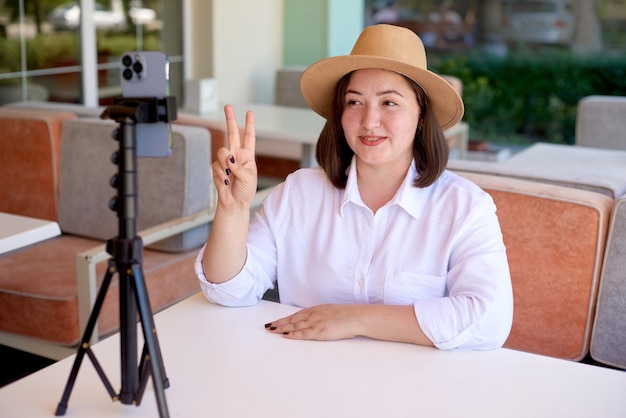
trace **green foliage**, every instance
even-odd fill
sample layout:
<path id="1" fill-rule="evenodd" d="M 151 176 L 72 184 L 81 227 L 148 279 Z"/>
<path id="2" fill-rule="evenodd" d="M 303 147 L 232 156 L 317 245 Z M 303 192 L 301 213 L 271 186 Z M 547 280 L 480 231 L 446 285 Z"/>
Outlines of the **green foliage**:
<path id="1" fill-rule="evenodd" d="M 437 63 L 434 71 L 459 77 L 464 83 L 463 96 L 466 108 L 465 120 L 470 124 L 472 139 L 506 142 L 519 140 L 520 135 L 530 141 L 540 141 L 573 144 L 574 140 L 577 104 L 581 98 L 591 95 L 613 95 L 626 96 L 626 57 L 622 55 L 601 54 L 597 55 L 580 55 L 561 50 L 549 50 L 539 54 L 522 51 L 510 53 L 505 58 L 476 53 L 443 57 Z"/>
<path id="2" fill-rule="evenodd" d="M 40 35 L 26 40 L 26 58 L 27 68 L 30 70 L 57 66 L 59 60 L 78 56 L 79 45 L 77 35 L 72 33 L 69 32 L 52 35 Z M 0 50 L 3 52 L 0 55 L 0 71 L 5 72 L 13 72 L 21 70 L 21 56 L 20 43 L 18 38 L 0 38 Z"/>
<path id="3" fill-rule="evenodd" d="M 109 34 L 99 36 L 97 40 L 98 47 L 98 51 L 105 52 L 111 56 L 121 56 L 124 52 L 137 50 L 136 37 L 134 33 L 130 34 L 119 34 L 112 36 Z M 150 32 L 148 33 L 144 33 L 142 50 L 164 50 L 160 40 L 158 32 Z"/>
<path id="4" fill-rule="evenodd" d="M 28 70 L 58 67 L 72 61 L 77 62 L 80 51 L 78 32 L 72 31 L 64 31 L 52 34 L 39 35 L 26 40 L 26 61 Z M 99 34 L 97 41 L 99 53 L 113 57 L 120 56 L 124 52 L 137 49 L 135 33 L 126 33 L 112 34 Z M 0 38 L 0 73 L 17 72 L 21 70 L 21 55 L 20 40 L 16 38 Z M 143 50 L 162 50 L 162 46 L 157 32 L 144 33 L 143 44 Z"/>

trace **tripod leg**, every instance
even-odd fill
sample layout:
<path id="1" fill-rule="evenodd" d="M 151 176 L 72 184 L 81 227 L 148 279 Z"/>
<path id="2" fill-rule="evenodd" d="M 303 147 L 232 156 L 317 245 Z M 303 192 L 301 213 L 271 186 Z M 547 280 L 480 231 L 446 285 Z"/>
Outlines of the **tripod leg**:
<path id="1" fill-rule="evenodd" d="M 114 389 L 109 381 L 106 376 L 102 367 L 95 356 L 90 348 L 86 349 L 86 353 L 91 361 L 97 373 L 101 379 L 107 390 L 110 395 L 114 401 L 117 400 Z"/>
<path id="2" fill-rule="evenodd" d="M 137 402 L 140 403 L 144 392 L 147 385 L 148 380 L 151 375 L 150 358 L 146 344 L 144 344 L 141 356 L 141 359 L 139 367 L 139 371 L 140 381 L 138 389 L 136 395 Z M 164 388 L 169 387 L 164 384 Z"/>
<path id="3" fill-rule="evenodd" d="M 144 346 L 141 358 L 141 362 L 139 366 L 139 372 L 141 376 L 146 374 L 142 371 L 150 366 L 150 354 L 148 350 L 147 344 L 144 344 Z M 160 352 L 160 348 L 157 341 L 157 350 L 159 350 L 160 363 L 162 372 L 163 380 L 163 384 L 165 389 L 169 388 L 170 384 L 169 383 L 169 379 L 166 375 L 165 368 L 162 356 Z M 156 339 L 156 333 L 155 336 Z"/>
<path id="4" fill-rule="evenodd" d="M 137 367 L 137 308 L 136 299 L 134 296 L 134 285 L 132 281 L 132 271 L 128 264 L 124 263 L 118 266 L 120 279 L 119 281 L 120 333 L 121 371 L 121 386 L 119 398 L 121 403 L 129 405 L 133 404 L 135 399 L 135 395 L 139 382 L 139 377 Z"/>
<path id="5" fill-rule="evenodd" d="M 101 309 L 115 269 L 114 264 L 110 260 L 108 270 L 104 277 L 102 284 L 91 313 L 84 333 L 67 383 L 63 393 L 62 398 L 57 407 L 55 414 L 57 416 L 64 415 L 67 409 L 68 401 L 85 354 L 94 359 L 90 349 L 90 341 Z M 110 395 L 114 400 L 116 396 L 109 381 L 103 373 L 98 372 Z"/>
<path id="6" fill-rule="evenodd" d="M 142 378 L 147 379 L 148 371 L 152 374 L 154 388 L 160 415 L 161 418 L 169 417 L 164 390 L 166 380 L 164 366 L 153 319 L 152 312 L 142 270 L 140 264 L 133 264 L 133 283 L 145 341 L 145 346 L 142 361 L 148 362 L 148 364 L 143 364 Z M 140 404 L 146 382 L 142 382 L 142 389 L 136 398 L 137 405 Z M 150 370 L 146 370 L 147 366 Z"/>

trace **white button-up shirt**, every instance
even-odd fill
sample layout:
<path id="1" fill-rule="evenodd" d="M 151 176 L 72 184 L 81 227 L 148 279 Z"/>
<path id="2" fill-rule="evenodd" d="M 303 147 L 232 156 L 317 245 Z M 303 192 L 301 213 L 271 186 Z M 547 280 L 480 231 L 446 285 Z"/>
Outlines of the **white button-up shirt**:
<path id="1" fill-rule="evenodd" d="M 446 170 L 431 187 L 415 188 L 411 184 L 417 173 L 413 164 L 394 198 L 374 214 L 361 200 L 356 179 L 356 166 L 352 163 L 345 191 L 335 188 L 320 167 L 297 170 L 272 191 L 250 225 L 247 260 L 241 272 L 229 281 L 219 284 L 210 283 L 204 276 L 201 264 L 203 249 L 196 260 L 196 269 L 202 290 L 209 301 L 230 306 L 243 306 L 257 303 L 266 291 L 278 281 L 281 303 L 307 307 L 326 303 L 412 305 L 421 328 L 436 346 L 443 349 L 461 347 L 488 349 L 501 346 L 507 338 L 512 322 L 513 300 L 509 268 L 495 206 L 490 196 L 470 181 Z"/>

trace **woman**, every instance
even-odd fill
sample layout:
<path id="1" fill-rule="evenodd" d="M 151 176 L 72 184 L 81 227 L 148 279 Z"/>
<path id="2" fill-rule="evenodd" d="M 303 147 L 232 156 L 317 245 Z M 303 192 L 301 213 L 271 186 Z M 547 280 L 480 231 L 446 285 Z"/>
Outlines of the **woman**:
<path id="1" fill-rule="evenodd" d="M 441 349 L 459 348 L 490 349 L 500 347 L 508 336 L 512 320 L 512 289 L 504 245 L 492 198 L 474 184 L 445 170 L 449 151 L 442 130 L 456 124 L 462 117 L 463 105 L 458 93 L 444 80 L 427 69 L 425 51 L 420 39 L 411 30 L 389 25 L 374 25 L 363 30 L 350 55 L 324 59 L 307 68 L 301 79 L 301 90 L 310 107 L 326 119 L 315 153 L 320 166 L 296 171 L 270 193 L 253 222 L 249 223 L 250 203 L 256 190 L 254 115 L 247 113 L 244 137 L 240 138 L 232 108 L 225 106 L 229 148 L 220 149 L 213 170 L 219 201 L 211 233 L 195 264 L 203 293 L 213 302 L 236 307 L 255 303 L 278 282 L 281 302 L 303 307 L 301 311 L 265 325 L 268 331 L 294 339 L 333 340 L 357 336 L 435 346 Z"/>

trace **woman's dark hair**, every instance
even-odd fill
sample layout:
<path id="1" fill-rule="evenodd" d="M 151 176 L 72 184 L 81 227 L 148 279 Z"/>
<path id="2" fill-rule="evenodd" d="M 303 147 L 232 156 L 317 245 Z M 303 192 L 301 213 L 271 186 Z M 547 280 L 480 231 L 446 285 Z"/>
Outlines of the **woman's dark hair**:
<path id="1" fill-rule="evenodd" d="M 414 90 L 421 113 L 413 144 L 413 155 L 418 173 L 412 184 L 416 187 L 428 187 L 436 181 L 446 168 L 448 160 L 449 148 L 443 132 L 432 110 L 427 96 L 421 86 L 407 77 L 403 76 L 409 86 Z M 320 134 L 316 147 L 316 159 L 334 186 L 341 189 L 345 188 L 347 181 L 347 169 L 351 162 L 354 153 L 348 144 L 343 131 L 341 121 L 345 103 L 345 94 L 352 72 L 342 77 L 338 82 L 333 100 L 332 109 Z"/>

